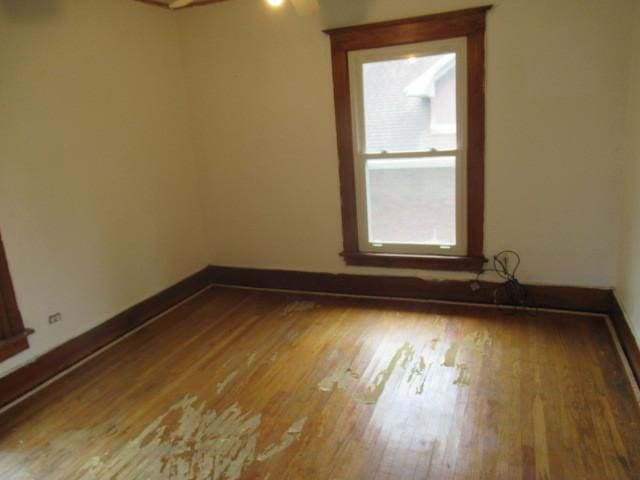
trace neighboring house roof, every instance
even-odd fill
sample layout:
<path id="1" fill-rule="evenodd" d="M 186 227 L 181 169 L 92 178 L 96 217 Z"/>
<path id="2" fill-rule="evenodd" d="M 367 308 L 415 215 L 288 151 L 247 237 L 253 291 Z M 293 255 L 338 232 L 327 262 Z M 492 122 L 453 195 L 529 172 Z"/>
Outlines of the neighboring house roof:
<path id="1" fill-rule="evenodd" d="M 417 57 L 411 62 L 404 58 L 378 62 L 364 63 L 363 68 L 364 106 L 366 149 L 368 153 L 389 152 L 426 151 L 434 148 L 443 150 L 455 148 L 455 113 L 452 125 L 439 125 L 447 123 L 448 117 L 442 116 L 437 118 L 432 114 L 453 101 L 455 106 L 455 54 L 441 54 Z M 432 97 L 424 95 L 425 90 L 433 89 Z M 408 95 L 406 91 L 413 86 L 415 95 Z M 454 85 L 453 97 L 451 94 L 451 81 Z"/>
<path id="2" fill-rule="evenodd" d="M 405 95 L 413 97 L 430 98 L 435 97 L 436 91 L 435 87 L 437 80 L 443 76 L 455 67 L 455 54 L 447 54 L 443 55 L 421 75 L 407 86 L 404 90 Z"/>

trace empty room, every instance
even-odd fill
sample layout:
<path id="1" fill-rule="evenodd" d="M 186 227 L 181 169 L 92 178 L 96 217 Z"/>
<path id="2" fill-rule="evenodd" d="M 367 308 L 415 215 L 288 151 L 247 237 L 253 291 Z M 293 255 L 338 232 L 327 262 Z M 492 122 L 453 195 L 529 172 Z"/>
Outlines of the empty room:
<path id="1" fill-rule="evenodd" d="M 640 0 L 0 0 L 0 480 L 435 480 L 474 479 L 529 480 L 640 480 Z"/>

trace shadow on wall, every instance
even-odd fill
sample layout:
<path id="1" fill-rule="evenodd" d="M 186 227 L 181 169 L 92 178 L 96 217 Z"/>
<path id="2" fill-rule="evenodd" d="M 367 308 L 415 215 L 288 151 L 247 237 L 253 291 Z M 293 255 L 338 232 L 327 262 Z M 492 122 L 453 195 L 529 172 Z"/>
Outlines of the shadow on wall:
<path id="1" fill-rule="evenodd" d="M 357 2 L 341 0 L 319 0 L 321 7 L 320 13 L 322 17 L 322 24 L 326 29 L 358 24 L 368 17 L 366 14 L 369 7 L 367 2 Z"/>
<path id="2" fill-rule="evenodd" d="M 24 21 L 43 20 L 56 14 L 59 9 L 59 0 L 0 0 L 0 8 L 6 17 L 19 21 Z"/>

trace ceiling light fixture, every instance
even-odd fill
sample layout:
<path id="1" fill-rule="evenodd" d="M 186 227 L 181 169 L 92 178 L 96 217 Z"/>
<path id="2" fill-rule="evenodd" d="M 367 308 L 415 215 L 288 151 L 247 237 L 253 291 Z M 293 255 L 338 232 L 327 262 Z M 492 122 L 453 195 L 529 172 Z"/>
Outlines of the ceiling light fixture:
<path id="1" fill-rule="evenodd" d="M 266 0 L 267 4 L 270 6 L 274 8 L 278 8 L 282 6 L 284 4 L 284 0 Z"/>

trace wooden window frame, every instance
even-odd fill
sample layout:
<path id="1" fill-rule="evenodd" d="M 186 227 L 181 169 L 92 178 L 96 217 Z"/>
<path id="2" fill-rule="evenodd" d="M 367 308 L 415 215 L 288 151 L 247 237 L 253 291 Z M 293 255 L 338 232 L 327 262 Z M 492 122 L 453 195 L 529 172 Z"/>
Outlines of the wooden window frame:
<path id="1" fill-rule="evenodd" d="M 485 43 L 486 13 L 492 6 L 474 8 L 407 19 L 326 30 L 331 42 L 335 110 L 342 212 L 343 250 L 341 254 L 348 265 L 480 272 L 486 260 L 483 253 L 485 112 Z M 364 252 L 359 249 L 353 142 L 353 133 L 349 73 L 348 52 L 353 51 L 448 39 L 465 36 L 467 47 L 467 215 L 467 253 L 463 256 L 400 254 Z"/>
<path id="2" fill-rule="evenodd" d="M 18 307 L 2 240 L 0 235 L 0 362 L 20 352 L 29 348 L 28 337 L 34 330 L 24 328 L 23 320 Z"/>

